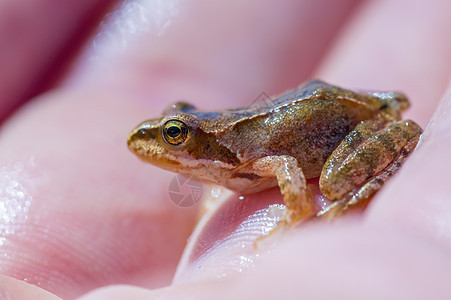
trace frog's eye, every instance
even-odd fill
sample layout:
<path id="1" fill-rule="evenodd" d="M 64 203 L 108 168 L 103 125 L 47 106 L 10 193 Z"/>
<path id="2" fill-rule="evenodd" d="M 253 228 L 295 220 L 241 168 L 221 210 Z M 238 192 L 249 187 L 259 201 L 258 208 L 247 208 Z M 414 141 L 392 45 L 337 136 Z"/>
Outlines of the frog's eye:
<path id="1" fill-rule="evenodd" d="M 189 130 L 187 125 L 181 121 L 177 120 L 169 120 L 164 124 L 163 129 L 163 137 L 166 142 L 172 145 L 178 145 L 186 141 L 188 137 Z"/>

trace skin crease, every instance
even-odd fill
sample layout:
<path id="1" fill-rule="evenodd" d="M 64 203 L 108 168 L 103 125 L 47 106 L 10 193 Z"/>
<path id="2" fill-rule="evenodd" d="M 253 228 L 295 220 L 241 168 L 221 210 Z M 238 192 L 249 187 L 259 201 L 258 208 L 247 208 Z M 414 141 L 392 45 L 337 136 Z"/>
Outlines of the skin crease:
<path id="1" fill-rule="evenodd" d="M 76 70 L 65 85 L 30 102 L 3 125 L 0 135 L 0 165 L 5 166 L 32 198 L 26 219 L 6 224 L 10 233 L 0 232 L 7 242 L 1 245 L 0 273 L 31 283 L 11 285 L 1 276 L 1 288 L 12 295 L 39 287 L 54 293 L 47 299 L 76 297 L 105 285 L 121 283 L 132 285 L 105 288 L 86 295 L 83 299 L 146 298 L 179 299 L 183 297 L 202 299 L 252 296 L 256 298 L 297 295 L 327 298 L 423 298 L 427 295 L 437 299 L 449 296 L 451 215 L 447 180 L 450 118 L 449 113 L 451 93 L 444 94 L 449 80 L 451 39 L 440 33 L 451 27 L 447 13 L 451 7 L 448 1 L 436 1 L 436 6 L 421 0 L 408 2 L 401 1 L 366 1 L 355 11 L 352 1 L 330 1 L 320 4 L 298 1 L 249 1 L 238 10 L 234 4 L 210 5 L 208 1 L 189 1 L 162 37 L 151 33 L 140 38 L 129 52 L 111 61 L 107 69 L 85 63 L 88 54 L 73 66 Z M 205 110 L 238 106 L 253 98 L 263 90 L 271 94 L 290 88 L 311 77 L 317 77 L 344 87 L 368 89 L 403 90 L 410 98 L 413 108 L 402 117 L 414 119 L 425 127 L 441 97 L 442 103 L 426 132 L 420 147 L 401 172 L 378 196 L 362 218 L 344 219 L 332 226 L 315 224 L 294 231 L 279 241 L 275 251 L 245 275 L 237 274 L 221 281 L 211 280 L 177 284 L 161 289 L 154 289 L 169 284 L 186 240 L 195 223 L 196 211 L 177 208 L 167 198 L 166 185 L 173 175 L 141 163 L 126 150 L 125 139 L 130 129 L 138 122 L 161 112 L 167 104 L 184 97 Z M 16 161 L 24 162 L 24 172 L 13 169 Z M 344 27 L 339 26 L 346 15 L 349 22 Z M 336 42 L 333 47 L 328 42 L 333 38 Z"/>

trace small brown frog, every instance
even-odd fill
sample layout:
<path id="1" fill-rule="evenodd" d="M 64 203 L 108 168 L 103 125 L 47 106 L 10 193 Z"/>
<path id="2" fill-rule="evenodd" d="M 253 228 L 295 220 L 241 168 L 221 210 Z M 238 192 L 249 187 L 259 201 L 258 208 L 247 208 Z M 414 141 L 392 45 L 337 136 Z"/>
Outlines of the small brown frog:
<path id="1" fill-rule="evenodd" d="M 132 131 L 128 138 L 128 148 L 141 159 L 164 169 L 180 173 L 192 174 L 205 181 L 215 183 L 240 193 L 253 193 L 279 185 L 287 210 L 285 221 L 292 225 L 315 214 L 306 179 L 319 177 L 320 190 L 330 200 L 335 202 L 329 208 L 317 215 L 333 217 L 347 211 L 361 202 L 370 198 L 400 167 L 407 157 L 414 149 L 423 130 L 413 120 L 401 121 L 401 112 L 408 108 L 409 104 L 405 96 L 396 92 L 353 92 L 319 81 L 310 81 L 268 103 L 261 103 L 254 106 L 217 112 L 201 112 L 188 103 L 176 103 L 165 110 L 161 118 L 145 121 Z"/>

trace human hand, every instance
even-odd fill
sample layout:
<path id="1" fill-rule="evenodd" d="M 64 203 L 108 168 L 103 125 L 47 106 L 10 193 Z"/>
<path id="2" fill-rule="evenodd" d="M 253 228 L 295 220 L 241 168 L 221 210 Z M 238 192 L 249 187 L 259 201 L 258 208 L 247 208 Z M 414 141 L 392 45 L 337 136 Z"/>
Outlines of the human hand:
<path id="1" fill-rule="evenodd" d="M 299 2 L 267 3 L 249 1 L 238 7 L 228 4 L 210 4 L 206 1 L 194 1 L 179 7 L 179 14 L 160 38 L 153 31 L 136 38 L 122 54 L 105 54 L 116 44 L 107 40 L 105 48 L 99 50 L 102 58 L 92 66 L 87 63 L 93 52 L 89 52 L 75 64 L 76 69 L 57 90 L 33 100 L 5 124 L 0 139 L 1 164 L 5 167 L 1 180 L 8 186 L 18 181 L 13 197 L 6 199 L 12 208 L 5 211 L 20 216 L 4 222 L 1 269 L 3 274 L 27 281 L 64 298 L 72 298 L 102 285 L 120 283 L 151 288 L 168 285 L 188 235 L 194 226 L 196 209 L 185 210 L 172 205 L 166 194 L 167 183 L 173 175 L 141 163 L 126 151 L 125 139 L 130 129 L 139 121 L 159 114 L 167 104 L 185 98 L 208 110 L 246 104 L 263 90 L 271 95 L 292 87 L 313 76 L 344 87 L 365 89 L 402 90 L 409 95 L 413 105 L 406 117 L 426 125 L 449 79 L 450 40 L 445 36 L 433 34 L 450 25 L 446 15 L 447 7 L 432 7 L 423 1 L 409 2 L 408 9 L 402 1 L 395 3 L 367 2 L 352 15 L 353 1 L 330 1 L 328 5 Z M 177 298 L 192 296 L 199 298 L 261 297 L 301 295 L 348 296 L 361 297 L 392 295 L 421 297 L 423 292 L 433 288 L 438 293 L 449 294 L 445 280 L 449 277 L 448 255 L 450 208 L 446 201 L 446 138 L 447 114 L 438 114 L 419 149 L 395 179 L 377 197 L 362 218 L 342 220 L 335 224 L 314 225 L 296 230 L 279 240 L 269 254 L 242 273 L 230 266 L 230 274 L 222 280 L 215 279 L 215 266 L 220 263 L 225 266 L 239 254 L 227 252 L 227 248 L 219 246 L 203 266 L 204 279 L 187 281 L 200 275 L 187 267 L 173 286 L 160 290 L 117 287 L 100 290 L 85 298 L 91 299 L 132 296 Z M 273 203 L 275 192 L 269 191 L 249 198 L 243 217 L 258 205 Z M 20 202 L 17 187 L 22 187 L 26 201 Z M 352 21 L 345 29 L 339 25 L 352 16 Z M 4 279 L 4 289 L 11 289 L 10 279 Z M 243 238 L 251 237 L 244 227 Z M 227 234 L 214 232 L 225 240 Z M 19 204 L 28 210 L 15 210 Z M 332 49 L 331 38 L 338 40 Z"/>

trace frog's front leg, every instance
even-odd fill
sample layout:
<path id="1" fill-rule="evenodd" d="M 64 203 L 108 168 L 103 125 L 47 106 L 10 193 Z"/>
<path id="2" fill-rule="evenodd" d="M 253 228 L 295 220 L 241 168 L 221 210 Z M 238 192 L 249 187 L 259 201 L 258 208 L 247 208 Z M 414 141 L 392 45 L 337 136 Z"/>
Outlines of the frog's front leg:
<path id="1" fill-rule="evenodd" d="M 356 205 L 374 195 L 387 180 L 397 171 L 408 156 L 414 149 L 423 130 L 411 120 L 405 121 L 392 122 L 381 119 L 361 122 L 334 151 L 325 163 L 320 179 L 320 189 L 330 200 L 337 201 L 326 211 L 319 214 L 328 217 L 334 217 L 346 211 L 352 206 Z"/>
<path id="2" fill-rule="evenodd" d="M 297 161 L 294 157 L 286 155 L 279 156 L 270 156 L 259 159 L 253 163 L 253 171 L 260 176 L 276 178 L 284 200 L 287 210 L 286 214 L 283 221 L 291 225 L 295 224 L 299 221 L 305 220 L 313 216 L 313 204 L 311 195 L 307 187 L 305 176 Z"/>

